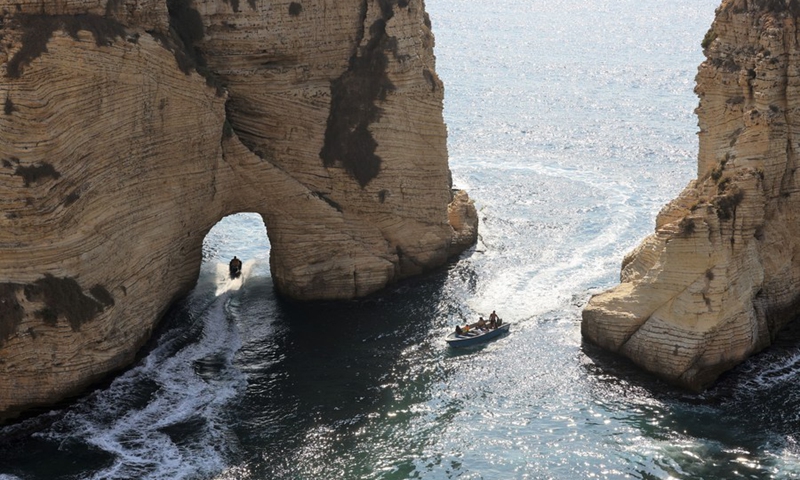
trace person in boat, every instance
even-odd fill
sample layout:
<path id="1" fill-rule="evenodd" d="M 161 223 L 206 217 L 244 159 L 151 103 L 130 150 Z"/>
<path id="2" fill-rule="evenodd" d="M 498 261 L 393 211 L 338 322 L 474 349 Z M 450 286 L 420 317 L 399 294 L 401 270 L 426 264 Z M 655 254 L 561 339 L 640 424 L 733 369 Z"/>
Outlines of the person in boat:
<path id="1" fill-rule="evenodd" d="M 456 335 L 462 335 L 463 333 L 463 331 L 460 326 L 457 325 L 455 328 L 455 331 Z"/>
<path id="2" fill-rule="evenodd" d="M 493 329 L 497 328 L 499 325 L 499 318 L 495 311 L 493 310 L 489 317 L 490 323 L 490 328 Z"/>
<path id="3" fill-rule="evenodd" d="M 483 330 L 487 329 L 487 322 L 483 319 L 482 315 L 480 318 L 479 316 L 479 321 L 474 324 L 474 327 Z"/>
<path id="4" fill-rule="evenodd" d="M 230 274 L 232 278 L 237 277 L 241 272 L 242 264 L 241 260 L 234 256 L 234 258 L 230 261 L 229 266 Z"/>

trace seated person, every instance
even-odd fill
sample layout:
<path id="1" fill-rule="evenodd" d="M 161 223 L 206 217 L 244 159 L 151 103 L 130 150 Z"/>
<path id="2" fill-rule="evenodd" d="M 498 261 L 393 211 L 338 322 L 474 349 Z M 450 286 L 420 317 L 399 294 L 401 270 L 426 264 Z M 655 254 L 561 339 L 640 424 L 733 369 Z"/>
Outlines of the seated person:
<path id="1" fill-rule="evenodd" d="M 481 329 L 486 329 L 487 327 L 487 322 L 482 318 L 484 317 L 479 317 L 479 321 L 474 324 L 475 327 Z"/>

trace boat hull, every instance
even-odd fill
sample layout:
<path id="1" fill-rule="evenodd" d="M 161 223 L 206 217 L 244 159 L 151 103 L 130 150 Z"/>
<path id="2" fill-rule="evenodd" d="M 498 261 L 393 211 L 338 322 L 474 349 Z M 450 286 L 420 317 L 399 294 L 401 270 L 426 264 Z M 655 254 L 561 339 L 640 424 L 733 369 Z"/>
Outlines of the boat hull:
<path id="1" fill-rule="evenodd" d="M 505 323 L 496 329 L 474 334 L 469 333 L 460 335 L 455 333 L 450 333 L 446 339 L 448 345 L 455 348 L 468 347 L 482 344 L 499 337 L 508 332 L 511 324 Z"/>

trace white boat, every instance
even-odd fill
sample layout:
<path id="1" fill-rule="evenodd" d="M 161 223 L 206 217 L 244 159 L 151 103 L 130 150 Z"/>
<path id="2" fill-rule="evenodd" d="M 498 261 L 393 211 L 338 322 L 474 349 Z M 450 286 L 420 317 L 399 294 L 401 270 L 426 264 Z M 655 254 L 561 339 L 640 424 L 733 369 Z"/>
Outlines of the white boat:
<path id="1" fill-rule="evenodd" d="M 457 348 L 462 347 L 467 347 L 484 343 L 509 332 L 510 323 L 502 323 L 501 325 L 493 329 L 482 330 L 477 328 L 471 328 L 469 331 L 460 333 L 452 332 L 445 338 L 449 346 Z"/>

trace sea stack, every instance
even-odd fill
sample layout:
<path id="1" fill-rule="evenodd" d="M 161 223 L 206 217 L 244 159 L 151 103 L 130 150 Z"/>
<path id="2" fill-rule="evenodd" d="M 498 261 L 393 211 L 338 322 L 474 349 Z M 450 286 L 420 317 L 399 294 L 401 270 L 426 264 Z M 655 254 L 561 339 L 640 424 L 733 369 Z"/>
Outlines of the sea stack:
<path id="1" fill-rule="evenodd" d="M 700 99 L 697 115 L 700 129 L 697 177 L 657 215 L 655 231 L 623 260 L 619 286 L 593 297 L 583 312 L 582 333 L 587 340 L 632 359 L 637 364 L 671 382 L 695 390 L 704 389 L 721 374 L 772 343 L 783 327 L 797 316 L 800 305 L 800 111 L 800 45 L 797 41 L 800 7 L 795 0 L 725 0 L 717 10 L 715 19 L 702 44 L 706 58 L 699 68 L 695 90 Z"/>
<path id="2" fill-rule="evenodd" d="M 70 395 L 131 361 L 169 304 L 192 288 L 200 271 L 202 242 L 207 232 L 224 216 L 244 211 L 261 213 L 271 244 L 270 265 L 275 286 L 283 295 L 297 299 L 347 299 L 370 294 L 397 280 L 435 268 L 476 241 L 477 215 L 466 194 L 452 192 L 442 111 L 443 86 L 435 71 L 431 26 L 422 0 L 307 0 L 303 1 L 229 0 L 0 0 L 0 176 L 0 419 L 35 405 L 46 405 Z"/>

